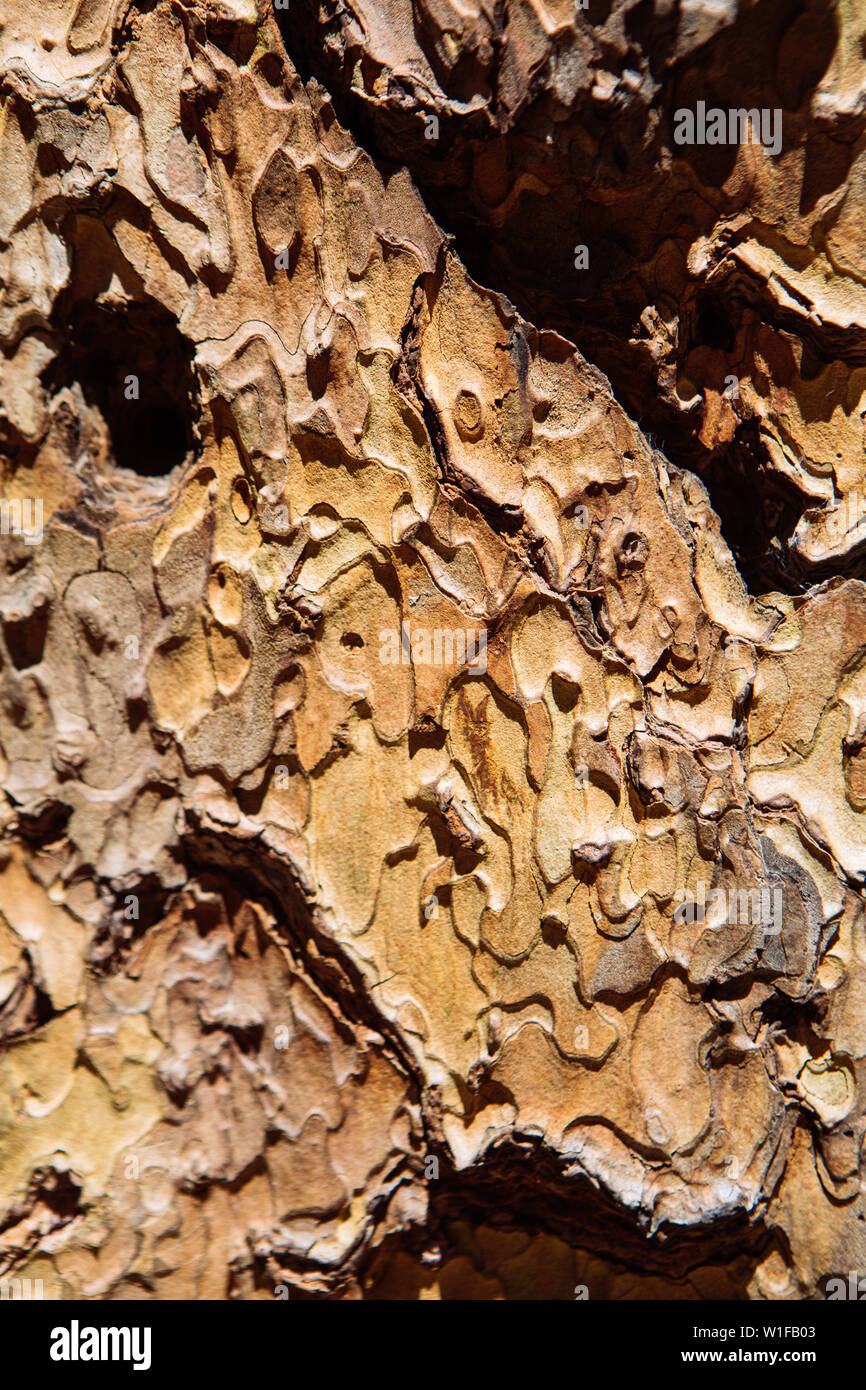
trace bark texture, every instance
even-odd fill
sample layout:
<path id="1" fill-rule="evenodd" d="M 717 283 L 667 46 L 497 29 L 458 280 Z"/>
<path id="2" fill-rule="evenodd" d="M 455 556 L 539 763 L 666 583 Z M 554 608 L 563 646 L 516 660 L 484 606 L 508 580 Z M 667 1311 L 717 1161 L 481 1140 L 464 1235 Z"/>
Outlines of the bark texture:
<path id="1" fill-rule="evenodd" d="M 854 3 L 667 4 L 417 0 L 260 1 L 11 0 L 0 24 L 0 469 L 0 1280 L 39 1278 L 52 1297 L 807 1298 L 866 1266 L 862 1180 L 866 998 L 866 587 L 860 578 L 866 525 L 865 13 Z M 676 145 L 675 110 L 706 106 L 779 111 L 781 147 Z"/>

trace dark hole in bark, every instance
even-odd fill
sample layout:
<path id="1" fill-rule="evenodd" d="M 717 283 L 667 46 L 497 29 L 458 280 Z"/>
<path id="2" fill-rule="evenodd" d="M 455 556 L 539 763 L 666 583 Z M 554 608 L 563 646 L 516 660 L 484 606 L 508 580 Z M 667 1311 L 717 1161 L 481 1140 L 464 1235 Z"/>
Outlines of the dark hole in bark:
<path id="1" fill-rule="evenodd" d="M 315 356 L 308 358 L 306 366 L 306 377 L 309 391 L 314 400 L 322 399 L 326 391 L 330 374 L 330 350 L 322 349 Z"/>
<path id="2" fill-rule="evenodd" d="M 694 338 L 696 342 L 728 353 L 733 351 L 736 339 L 736 333 L 723 303 L 714 297 L 707 296 L 701 300 L 698 309 Z"/>
<path id="3" fill-rule="evenodd" d="M 107 308 L 95 302 L 59 306 L 57 324 L 65 341 L 45 378 L 50 390 L 78 385 L 87 405 L 101 416 L 107 431 L 110 454 L 116 466 L 145 478 L 165 477 L 192 454 L 196 444 L 194 426 L 199 392 L 192 366 L 192 348 L 182 336 L 172 315 L 156 303 L 134 304 L 121 308 Z"/>
<path id="4" fill-rule="evenodd" d="M 4 626 L 4 638 L 9 656 L 16 669 L 23 670 L 39 664 L 42 659 L 47 634 L 48 618 L 48 606 L 44 605 L 22 620 L 7 620 Z"/>

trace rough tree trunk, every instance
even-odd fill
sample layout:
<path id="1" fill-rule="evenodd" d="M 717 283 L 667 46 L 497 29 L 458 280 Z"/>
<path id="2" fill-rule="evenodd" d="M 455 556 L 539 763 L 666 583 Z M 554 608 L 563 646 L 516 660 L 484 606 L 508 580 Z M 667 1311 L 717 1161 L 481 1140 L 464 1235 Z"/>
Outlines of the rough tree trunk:
<path id="1" fill-rule="evenodd" d="M 203 1 L 13 0 L 0 33 L 0 470 L 0 1281 L 41 1280 L 50 1297 L 574 1297 L 804 1298 L 866 1264 L 861 1175 L 866 995 L 866 589 L 859 578 L 866 512 L 863 12 L 853 3 L 666 4 L 427 0 Z M 778 116 L 778 143 L 677 144 L 677 112 L 702 104 Z"/>

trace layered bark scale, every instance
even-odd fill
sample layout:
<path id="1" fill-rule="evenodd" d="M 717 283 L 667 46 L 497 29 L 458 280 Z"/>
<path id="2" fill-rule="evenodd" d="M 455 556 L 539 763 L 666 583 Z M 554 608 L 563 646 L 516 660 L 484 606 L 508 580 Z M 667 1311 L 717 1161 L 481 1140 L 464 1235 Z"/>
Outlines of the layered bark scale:
<path id="1" fill-rule="evenodd" d="M 539 328 L 517 313 L 525 272 L 505 216 L 495 289 L 474 281 L 405 167 L 376 160 L 339 121 L 325 88 L 292 66 L 292 23 L 250 3 L 42 6 L 23 0 L 0 33 L 4 69 L 0 225 L 4 533 L 0 582 L 0 1257 L 3 1276 L 41 1278 L 57 1297 L 572 1296 L 802 1297 L 820 1293 L 829 1275 L 865 1267 L 861 1187 L 864 1013 L 866 588 L 846 571 L 860 520 L 835 533 L 838 575 L 826 584 L 748 591 L 714 508 L 714 442 L 748 424 L 706 387 L 689 418 L 687 461 L 706 470 L 710 488 L 649 440 L 539 298 Z M 803 378 L 766 355 L 739 393 L 769 441 L 778 433 L 803 503 L 799 548 L 864 491 L 857 352 L 862 319 L 856 261 L 837 270 L 781 201 L 772 233 L 761 210 L 783 173 L 755 148 L 737 216 L 696 235 L 672 298 L 694 304 L 751 255 L 756 335 L 797 350 L 813 340 L 766 310 L 783 293 L 845 359 L 826 366 L 840 394 L 821 434 Z M 442 122 L 472 120 L 465 149 L 508 151 L 525 187 L 535 187 L 517 135 L 522 106 L 558 141 L 550 91 L 579 131 L 595 28 L 523 6 L 465 23 L 443 4 L 436 50 L 465 75 L 487 50 L 475 29 L 498 25 L 496 93 L 440 100 Z M 400 34 L 420 72 L 402 7 L 358 9 L 356 47 L 385 69 L 378 45 Z M 514 73 L 522 14 L 548 17 L 559 57 Z M 795 94 L 814 120 L 860 122 L 842 78 Z M 827 70 L 844 72 L 857 15 L 841 9 Z M 699 176 L 678 166 L 654 194 L 680 229 L 677 188 Z M 644 371 L 648 420 L 680 408 Z M 696 63 L 715 34 L 696 28 L 670 61 Z M 843 328 L 800 303 L 812 275 Z M 550 254 L 582 240 L 566 216 Z M 320 74 L 347 92 L 351 84 L 331 55 Z M 477 169 L 453 203 L 486 194 Z M 836 203 L 857 200 L 852 162 Z M 315 52 L 299 17 L 299 62 Z"/>

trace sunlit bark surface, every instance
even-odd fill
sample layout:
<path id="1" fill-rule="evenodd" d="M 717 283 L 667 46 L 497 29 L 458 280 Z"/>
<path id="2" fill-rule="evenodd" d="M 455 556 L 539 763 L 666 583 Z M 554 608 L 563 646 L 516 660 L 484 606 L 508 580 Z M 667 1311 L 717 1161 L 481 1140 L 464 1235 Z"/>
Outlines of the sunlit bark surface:
<path id="1" fill-rule="evenodd" d="M 853 1 L 698 5 L 433 0 L 205 1 L 5 0 L 0 42 L 0 1287 L 31 1279 L 51 1298 L 823 1298 L 830 1279 L 866 1269 L 861 1167 L 866 1039 L 866 586 L 865 9 Z M 678 144 L 677 112 L 701 105 L 776 119 L 777 143 Z"/>

